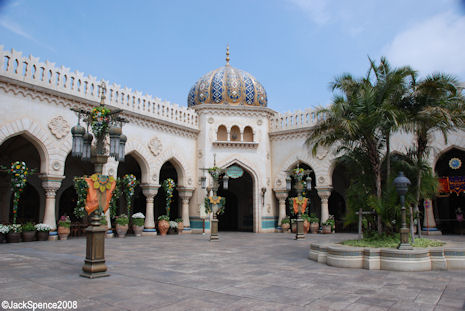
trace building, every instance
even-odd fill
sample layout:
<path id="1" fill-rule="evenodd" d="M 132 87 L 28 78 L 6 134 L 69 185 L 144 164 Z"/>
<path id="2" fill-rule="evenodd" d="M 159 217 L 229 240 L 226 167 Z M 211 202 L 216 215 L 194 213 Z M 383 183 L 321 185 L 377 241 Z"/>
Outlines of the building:
<path id="1" fill-rule="evenodd" d="M 140 211 L 147 215 L 145 225 L 146 234 L 154 234 L 154 219 L 163 213 L 164 195 L 160 185 L 165 178 L 172 177 L 177 184 L 171 216 L 182 217 L 186 232 L 198 232 L 202 230 L 201 210 L 206 193 L 200 186 L 201 177 L 205 174 L 201 169 L 215 165 L 225 168 L 236 165 L 244 171 L 242 177 L 231 180 L 229 190 L 220 189 L 219 194 L 227 198 L 227 211 L 220 219 L 220 230 L 235 230 L 259 232 L 274 232 L 278 227 L 279 220 L 285 217 L 288 193 L 285 188 L 286 171 L 298 166 L 312 169 L 311 212 L 317 213 L 324 222 L 331 213 L 339 220 L 345 212 L 344 196 L 347 185 L 342 169 L 335 164 L 334 154 L 329 149 L 320 149 L 314 158 L 304 144 L 308 132 L 318 119 L 313 110 L 281 113 L 268 108 L 265 88 L 251 75 L 231 66 L 227 54 L 226 65 L 208 73 L 198 80 L 188 94 L 188 107 L 181 107 L 121 86 L 107 83 L 106 105 L 123 109 L 123 116 L 130 121 L 122 130 L 128 139 L 125 162 L 119 163 L 111 160 L 104 166 L 104 173 L 117 176 L 132 172 L 142 182 L 137 191 L 134 213 Z M 29 179 L 18 213 L 19 219 L 48 223 L 55 228 L 57 217 L 66 214 L 72 216 L 76 196 L 73 187 L 73 177 L 93 173 L 92 164 L 71 157 L 71 127 L 77 123 L 77 116 L 70 108 L 88 108 L 98 104 L 101 81 L 47 61 L 43 62 L 33 56 L 25 57 L 18 51 L 0 49 L 0 163 L 7 166 L 11 161 L 22 160 L 30 167 L 41 171 Z M 465 136 L 462 131 L 450 134 L 447 144 L 439 138 L 435 140 L 430 163 L 441 176 L 465 176 L 464 166 L 452 169 L 449 162 L 453 157 L 465 162 Z M 456 206 L 465 207 L 464 191 L 433 200 L 436 219 L 454 222 Z M 11 198 L 8 175 L 0 175 L 0 223 L 9 222 Z M 406 134 L 393 137 L 393 152 L 404 152 L 412 138 Z M 435 228 L 432 205 L 426 203 L 425 226 Z"/>

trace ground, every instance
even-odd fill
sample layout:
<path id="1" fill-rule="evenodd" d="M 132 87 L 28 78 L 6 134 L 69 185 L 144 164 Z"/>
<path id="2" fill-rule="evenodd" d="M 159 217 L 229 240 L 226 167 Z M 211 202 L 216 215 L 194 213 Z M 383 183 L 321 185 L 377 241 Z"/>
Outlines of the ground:
<path id="1" fill-rule="evenodd" d="M 0 300 L 15 301 L 51 302 L 76 299 L 79 310 L 463 310 L 465 301 L 465 271 L 438 271 L 414 273 L 335 268 L 308 260 L 309 242 L 314 241 L 334 241 L 355 238 L 354 234 L 307 235 L 305 240 L 295 241 L 292 234 L 278 234 L 230 233 L 220 232 L 220 242 L 209 242 L 208 235 L 169 235 L 165 237 L 133 237 L 106 239 L 106 255 L 109 277 L 90 280 L 79 276 L 85 255 L 85 239 L 79 238 L 62 241 L 35 242 L 0 245 Z M 442 237 L 453 242 L 465 242 L 465 237 Z"/>

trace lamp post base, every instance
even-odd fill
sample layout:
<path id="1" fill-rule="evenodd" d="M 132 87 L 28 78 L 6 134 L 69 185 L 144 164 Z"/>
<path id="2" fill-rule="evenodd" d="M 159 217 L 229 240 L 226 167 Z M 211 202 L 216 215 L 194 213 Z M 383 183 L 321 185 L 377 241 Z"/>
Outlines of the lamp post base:
<path id="1" fill-rule="evenodd" d="M 90 225 L 86 230 L 86 257 L 85 262 L 82 268 L 83 272 L 81 272 L 80 276 L 90 278 L 96 278 L 110 276 L 107 272 L 107 267 L 105 263 L 104 251 L 104 247 L 105 235 L 107 228 L 100 226 L 96 226 Z"/>
<path id="2" fill-rule="evenodd" d="M 210 241 L 217 241 L 219 240 L 218 231 L 218 219 L 214 218 L 211 221 L 211 228 L 210 237 Z"/>
<path id="3" fill-rule="evenodd" d="M 413 248 L 411 244 L 409 242 L 409 229 L 405 228 L 401 228 L 400 231 L 400 243 L 397 248 L 397 249 L 402 250 L 412 250 Z"/>
<path id="4" fill-rule="evenodd" d="M 303 219 L 299 216 L 296 222 L 297 227 L 295 239 L 297 240 L 301 240 L 305 239 L 303 223 L 304 223 Z"/>

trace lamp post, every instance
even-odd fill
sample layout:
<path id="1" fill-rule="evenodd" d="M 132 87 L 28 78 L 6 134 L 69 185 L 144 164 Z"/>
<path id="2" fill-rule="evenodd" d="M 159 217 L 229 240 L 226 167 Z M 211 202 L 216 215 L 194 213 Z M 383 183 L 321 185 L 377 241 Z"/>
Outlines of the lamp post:
<path id="1" fill-rule="evenodd" d="M 400 195 L 401 207 L 401 218 L 402 224 L 401 222 L 400 237 L 400 243 L 397 248 L 401 250 L 411 250 L 414 248 L 410 244 L 408 239 L 409 231 L 406 225 L 406 210 L 404 205 L 405 201 L 405 194 L 407 193 L 408 187 L 411 183 L 409 179 L 405 177 L 403 172 L 401 171 L 398 176 L 394 180 L 394 184 L 399 195 Z"/>
<path id="2" fill-rule="evenodd" d="M 220 184 L 220 178 L 223 182 L 223 189 L 227 190 L 228 186 L 229 176 L 225 175 L 226 170 L 221 168 L 216 167 L 216 155 L 214 155 L 214 164 L 213 168 L 202 168 L 203 171 L 208 171 L 213 180 L 213 184 L 211 189 L 213 193 L 213 197 L 208 197 L 209 202 L 212 208 L 212 215 L 210 233 L 210 241 L 215 241 L 219 240 L 218 231 L 218 221 L 217 214 L 219 210 L 221 204 L 225 204 L 223 198 L 217 196 L 217 192 Z M 206 189 L 206 178 L 202 176 L 201 181 L 202 189 Z"/>
<path id="3" fill-rule="evenodd" d="M 290 191 L 292 187 L 292 180 L 291 175 L 296 179 L 295 188 L 297 192 L 297 198 L 293 198 L 293 204 L 297 206 L 297 218 L 296 223 L 297 227 L 295 240 L 305 239 L 303 222 L 302 215 L 302 207 L 304 210 L 307 204 L 307 199 L 302 197 L 302 194 L 304 190 L 304 177 L 307 176 L 305 180 L 306 184 L 306 190 L 311 191 L 311 183 L 312 179 L 309 175 L 311 174 L 312 170 L 305 170 L 298 167 L 297 168 L 289 171 L 287 171 L 288 175 L 286 179 L 286 190 Z"/>
<path id="4" fill-rule="evenodd" d="M 108 176 L 102 176 L 103 170 L 103 166 L 107 161 L 109 156 L 114 157 L 116 161 L 124 162 L 125 150 L 126 136 L 122 134 L 122 124 L 127 121 L 117 116 L 123 111 L 119 109 L 110 110 L 104 106 L 106 87 L 102 81 L 101 90 L 100 106 L 95 107 L 90 111 L 84 110 L 70 109 L 78 113 L 78 124 L 71 129 L 72 137 L 72 156 L 77 157 L 84 161 L 89 161 L 94 164 L 96 174 L 104 180 L 108 179 Z M 105 194 L 97 191 L 98 195 L 98 209 L 94 210 L 90 215 L 90 224 L 86 230 L 86 258 L 80 275 L 84 277 L 93 278 L 108 276 L 104 253 L 104 244 L 106 228 L 101 225 L 100 221 L 102 212 L 106 204 L 106 198 Z M 108 134 L 109 136 L 109 151 L 106 147 L 106 140 Z M 87 125 L 87 129 L 80 125 L 81 120 Z M 92 143 L 95 135 L 95 142 L 93 146 Z M 88 130 L 92 129 L 92 133 Z"/>

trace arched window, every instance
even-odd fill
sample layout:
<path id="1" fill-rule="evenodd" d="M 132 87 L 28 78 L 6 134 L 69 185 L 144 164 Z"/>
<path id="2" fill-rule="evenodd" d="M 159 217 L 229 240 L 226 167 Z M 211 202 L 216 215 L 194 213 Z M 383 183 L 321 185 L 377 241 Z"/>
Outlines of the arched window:
<path id="1" fill-rule="evenodd" d="M 246 126 L 244 130 L 243 137 L 243 141 L 246 142 L 252 142 L 254 141 L 253 132 L 252 128 L 250 126 Z"/>
<path id="2" fill-rule="evenodd" d="M 227 130 L 225 126 L 224 125 L 220 125 L 218 128 L 217 135 L 217 141 L 227 141 Z"/>
<path id="3" fill-rule="evenodd" d="M 230 136 L 230 140 L 233 141 L 240 141 L 241 139 L 241 135 L 240 130 L 238 126 L 233 126 L 231 129 Z"/>

